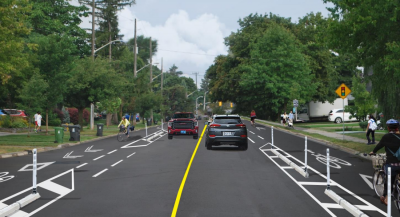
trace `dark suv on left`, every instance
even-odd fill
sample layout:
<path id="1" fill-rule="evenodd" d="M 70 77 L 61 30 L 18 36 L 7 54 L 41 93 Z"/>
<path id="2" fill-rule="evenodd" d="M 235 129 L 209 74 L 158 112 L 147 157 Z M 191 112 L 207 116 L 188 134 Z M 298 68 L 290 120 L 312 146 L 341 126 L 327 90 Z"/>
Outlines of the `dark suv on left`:
<path id="1" fill-rule="evenodd" d="M 241 120 L 239 115 L 215 115 L 212 122 L 209 125 L 207 132 L 205 145 L 208 150 L 212 149 L 212 146 L 227 145 L 234 145 L 238 147 L 243 150 L 247 150 L 248 146 L 247 129 L 245 124 Z"/>

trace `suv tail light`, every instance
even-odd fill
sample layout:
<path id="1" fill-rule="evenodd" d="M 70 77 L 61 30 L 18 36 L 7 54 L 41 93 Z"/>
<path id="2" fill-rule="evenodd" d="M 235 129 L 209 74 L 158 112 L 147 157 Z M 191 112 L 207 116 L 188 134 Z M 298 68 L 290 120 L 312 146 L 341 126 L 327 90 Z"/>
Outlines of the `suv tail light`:
<path id="1" fill-rule="evenodd" d="M 211 124 L 210 127 L 213 128 L 220 127 L 222 125 L 216 124 Z"/>
<path id="2" fill-rule="evenodd" d="M 241 135 L 240 137 L 244 138 L 248 136 L 246 135 Z"/>
<path id="3" fill-rule="evenodd" d="M 243 128 L 247 126 L 244 124 L 238 124 L 235 126 Z"/>
<path id="4" fill-rule="evenodd" d="M 216 135 L 209 135 L 209 137 L 213 137 L 212 138 L 216 137 Z"/>

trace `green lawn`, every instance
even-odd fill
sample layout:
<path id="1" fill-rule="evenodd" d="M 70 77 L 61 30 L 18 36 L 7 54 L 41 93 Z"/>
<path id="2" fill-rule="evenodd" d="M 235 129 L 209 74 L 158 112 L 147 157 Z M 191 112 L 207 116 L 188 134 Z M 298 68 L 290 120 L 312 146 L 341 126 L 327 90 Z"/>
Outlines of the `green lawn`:
<path id="1" fill-rule="evenodd" d="M 55 139 L 55 133 L 53 127 L 49 127 L 49 133 L 47 136 L 44 129 L 42 132 L 36 133 L 14 135 L 2 136 L 0 138 L 0 153 L 7 153 L 21 151 L 41 147 L 55 147 L 59 145 L 59 143 L 54 143 Z M 96 138 L 97 130 L 96 125 L 94 130 L 90 130 L 88 126 L 84 126 L 80 134 L 81 141 L 85 141 L 90 140 Z M 104 126 L 103 131 L 103 136 L 116 135 L 119 130 L 116 124 L 109 126 Z M 77 143 L 75 142 L 69 141 L 69 132 L 64 130 L 64 143 Z M 134 129 L 137 130 L 145 128 L 145 125 L 139 122 Z"/>
<path id="2" fill-rule="evenodd" d="M 312 122 L 308 123 L 296 123 L 295 125 L 299 127 L 306 128 L 318 128 L 335 127 L 341 127 L 344 125 L 342 124 L 335 124 L 332 122 Z M 345 123 L 345 127 L 359 127 L 359 123 L 349 122 L 351 123 Z"/>

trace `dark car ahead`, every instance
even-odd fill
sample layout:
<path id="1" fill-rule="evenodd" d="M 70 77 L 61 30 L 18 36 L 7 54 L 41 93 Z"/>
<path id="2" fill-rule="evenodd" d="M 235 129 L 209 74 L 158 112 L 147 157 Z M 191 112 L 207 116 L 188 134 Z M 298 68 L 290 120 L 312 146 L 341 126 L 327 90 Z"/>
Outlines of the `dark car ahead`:
<path id="1" fill-rule="evenodd" d="M 248 146 L 247 131 L 246 125 L 242 123 L 239 115 L 216 115 L 213 120 L 210 124 L 207 132 L 206 139 L 206 147 L 208 150 L 212 149 L 212 146 L 227 145 L 234 145 L 238 147 L 243 150 L 247 150 Z"/>

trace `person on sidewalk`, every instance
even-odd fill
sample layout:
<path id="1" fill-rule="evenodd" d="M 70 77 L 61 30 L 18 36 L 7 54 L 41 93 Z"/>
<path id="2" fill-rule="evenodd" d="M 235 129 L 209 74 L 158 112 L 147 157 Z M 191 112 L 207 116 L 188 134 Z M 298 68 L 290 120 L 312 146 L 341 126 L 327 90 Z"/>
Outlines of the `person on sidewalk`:
<path id="1" fill-rule="evenodd" d="M 39 113 L 38 111 L 34 116 L 35 124 L 35 132 L 37 132 L 37 128 L 38 126 L 37 121 L 37 117 Z"/>
<path id="2" fill-rule="evenodd" d="M 118 128 L 121 126 L 126 129 L 126 133 L 125 136 L 126 134 L 128 138 L 129 136 L 129 130 L 130 122 L 124 117 L 126 116 L 123 116 L 121 121 L 119 125 L 118 124 Z"/>
<path id="3" fill-rule="evenodd" d="M 291 112 L 290 110 L 289 119 L 291 122 L 292 123 L 293 123 L 294 117 L 292 110 Z"/>
<path id="4" fill-rule="evenodd" d="M 389 119 L 386 123 L 389 133 L 385 134 L 377 145 L 372 152 L 369 153 L 369 155 L 375 155 L 381 148 L 385 147 L 386 154 L 387 158 L 386 162 L 384 166 L 385 172 L 387 175 L 387 169 L 390 165 L 392 174 L 391 175 L 391 183 L 394 183 L 395 179 L 400 172 L 400 159 L 394 155 L 399 150 L 400 146 L 399 121 L 393 119 Z M 387 204 L 387 181 L 384 184 L 384 192 L 380 199 L 382 203 Z"/>
<path id="5" fill-rule="evenodd" d="M 41 133 L 41 125 L 42 117 L 40 112 L 38 112 L 38 114 L 36 118 L 38 128 L 37 126 L 37 128 L 36 132 L 40 131 Z"/>
<path id="6" fill-rule="evenodd" d="M 366 136 L 368 141 L 367 145 L 374 144 L 375 144 L 375 138 L 374 133 L 377 128 L 376 120 L 372 114 L 370 114 L 369 116 L 368 127 L 367 125 Z M 372 143 L 369 136 L 369 135 L 371 134 L 372 136 Z"/>
<path id="7" fill-rule="evenodd" d="M 282 118 L 282 120 L 283 118 L 282 123 L 284 127 L 286 125 L 286 121 L 288 117 L 288 116 L 285 111 Z"/>

